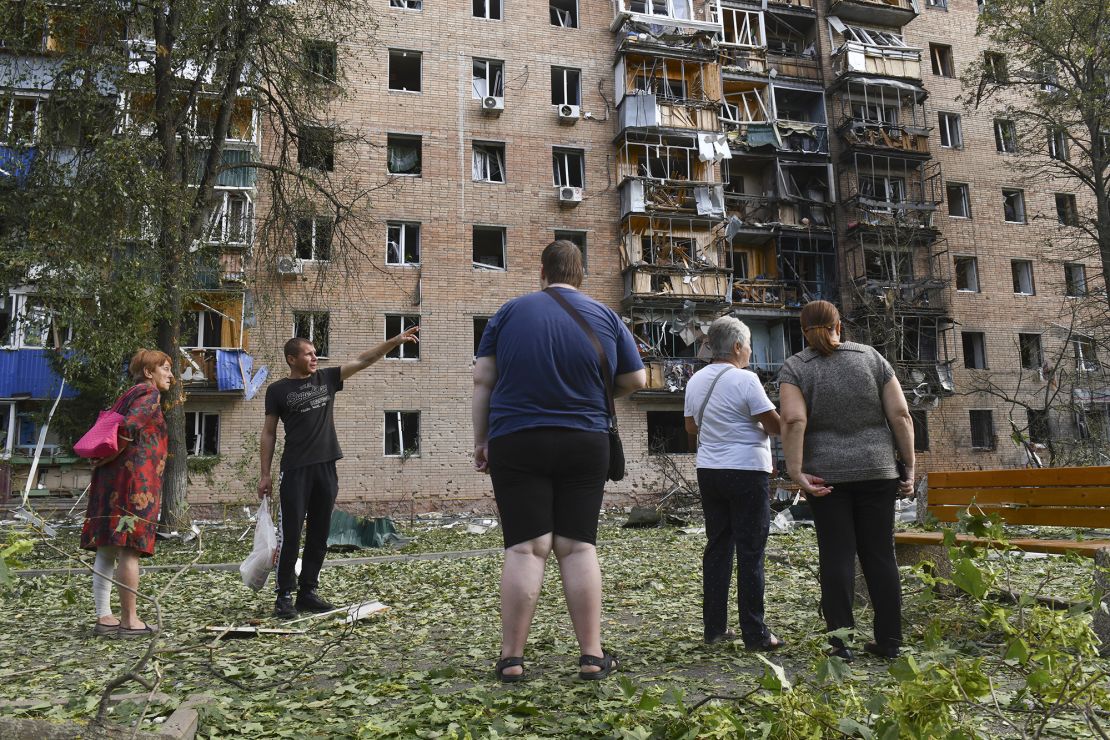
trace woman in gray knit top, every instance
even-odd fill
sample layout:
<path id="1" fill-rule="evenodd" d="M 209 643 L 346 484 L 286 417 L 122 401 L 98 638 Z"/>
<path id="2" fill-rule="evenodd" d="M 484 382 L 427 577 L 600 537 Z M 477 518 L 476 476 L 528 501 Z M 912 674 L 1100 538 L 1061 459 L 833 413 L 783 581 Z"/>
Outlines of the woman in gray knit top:
<path id="1" fill-rule="evenodd" d="M 855 627 L 852 610 L 856 555 L 860 561 L 874 609 L 874 641 L 866 644 L 865 651 L 885 658 L 897 657 L 902 640 L 900 581 L 893 540 L 894 507 L 898 492 L 910 493 L 914 474 L 914 443 L 912 422 L 903 392 L 889 362 L 870 346 L 840 341 L 841 323 L 836 306 L 826 301 L 814 301 L 802 308 L 801 325 L 809 347 L 787 359 L 779 377 L 783 430 L 782 438 L 788 475 L 803 488 L 813 512 L 818 537 L 822 611 L 829 631 Z M 831 653 L 849 661 L 855 656 L 838 637 L 830 637 Z M 906 469 L 899 480 L 895 447 Z"/>

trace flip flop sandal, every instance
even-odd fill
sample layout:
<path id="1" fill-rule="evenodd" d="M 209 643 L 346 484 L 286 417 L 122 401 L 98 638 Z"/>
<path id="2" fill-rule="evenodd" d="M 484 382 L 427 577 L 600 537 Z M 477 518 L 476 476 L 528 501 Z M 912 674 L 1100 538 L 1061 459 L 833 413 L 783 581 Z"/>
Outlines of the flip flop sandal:
<path id="1" fill-rule="evenodd" d="M 579 661 L 580 668 L 586 666 L 595 666 L 601 669 L 595 672 L 581 671 L 580 669 L 578 676 L 580 680 L 601 680 L 607 677 L 620 666 L 616 655 L 603 649 L 603 657 L 599 657 L 590 655 L 581 655 Z"/>
<path id="2" fill-rule="evenodd" d="M 120 623 L 110 624 L 96 622 L 92 631 L 93 635 L 99 637 L 115 637 L 120 628 Z"/>
<path id="3" fill-rule="evenodd" d="M 116 633 L 117 639 L 131 639 L 152 636 L 158 632 L 157 628 L 150 624 L 146 624 L 141 628 L 124 628 L 121 624 Z"/>
<path id="4" fill-rule="evenodd" d="M 524 661 L 523 657 L 506 657 L 498 660 L 495 666 L 495 673 L 498 680 L 503 683 L 513 683 L 522 681 L 525 677 L 523 670 L 524 666 Z M 522 670 L 521 674 L 508 674 L 504 673 L 505 668 L 520 666 Z"/>
<path id="5" fill-rule="evenodd" d="M 770 652 L 778 650 L 786 646 L 787 642 L 772 634 L 768 634 L 768 636 L 759 642 L 746 645 L 746 650 L 756 652 Z"/>

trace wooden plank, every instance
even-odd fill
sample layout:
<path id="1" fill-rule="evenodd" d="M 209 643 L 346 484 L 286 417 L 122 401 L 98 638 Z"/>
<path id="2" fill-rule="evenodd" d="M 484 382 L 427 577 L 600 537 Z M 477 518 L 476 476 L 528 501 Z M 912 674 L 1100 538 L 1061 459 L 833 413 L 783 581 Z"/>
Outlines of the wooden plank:
<path id="1" fill-rule="evenodd" d="M 1020 550 L 1030 552 L 1041 552 L 1049 554 L 1063 554 L 1074 552 L 1082 556 L 1093 558 L 1099 550 L 1110 548 L 1110 540 L 1091 540 L 1087 541 L 1061 540 L 1053 540 L 1022 538 L 1009 541 L 1011 545 Z M 895 537 L 896 543 L 908 544 L 939 545 L 943 540 L 943 532 L 896 532 Z M 960 533 L 957 538 L 958 544 L 972 544 L 978 546 L 997 546 L 997 544 L 983 539 Z"/>
<path id="2" fill-rule="evenodd" d="M 1045 507 L 1018 508 L 995 505 L 977 505 L 971 509 L 975 513 L 992 514 L 996 513 L 1008 524 L 1089 528 L 1110 527 L 1110 508 L 1096 509 L 1076 509 Z M 955 522 L 967 507 L 963 506 L 930 506 L 927 511 L 939 520 L 945 522 Z"/>
<path id="3" fill-rule="evenodd" d="M 1095 467 L 1020 469 L 973 471 L 938 471 L 928 473 L 928 485 L 931 492 L 935 488 L 968 487 L 1043 486 L 1110 486 L 1110 466 Z"/>
<path id="4" fill-rule="evenodd" d="M 1017 504 L 1028 506 L 1110 506 L 1110 487 L 1064 487 L 1055 486 L 1040 488 L 983 488 L 975 487 L 930 489 L 928 495 L 929 504 L 959 504 L 968 505 L 974 500 L 978 504 L 994 503 Z"/>

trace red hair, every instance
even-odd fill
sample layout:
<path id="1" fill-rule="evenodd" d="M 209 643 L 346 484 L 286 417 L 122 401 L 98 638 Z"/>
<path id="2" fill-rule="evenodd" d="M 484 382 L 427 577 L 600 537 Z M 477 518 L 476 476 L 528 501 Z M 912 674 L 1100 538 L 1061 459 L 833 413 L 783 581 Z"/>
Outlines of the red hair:
<path id="1" fill-rule="evenodd" d="M 146 381 L 146 371 L 152 371 L 165 363 L 173 364 L 171 358 L 165 353 L 159 350 L 140 348 L 133 356 L 130 361 L 129 370 L 132 380 L 137 383 Z"/>

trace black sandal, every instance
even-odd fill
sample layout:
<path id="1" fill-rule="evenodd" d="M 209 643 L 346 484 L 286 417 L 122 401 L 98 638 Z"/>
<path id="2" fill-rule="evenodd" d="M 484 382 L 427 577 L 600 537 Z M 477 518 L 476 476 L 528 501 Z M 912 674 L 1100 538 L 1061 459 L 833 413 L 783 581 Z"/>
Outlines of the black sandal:
<path id="1" fill-rule="evenodd" d="M 503 683 L 513 683 L 522 681 L 525 677 L 523 670 L 524 665 L 524 661 L 523 657 L 506 657 L 498 660 L 495 666 L 495 674 L 499 681 Z M 504 673 L 505 668 L 520 666 L 523 671 L 519 674 L 508 674 Z"/>
<path id="2" fill-rule="evenodd" d="M 769 633 L 762 641 L 744 645 L 746 650 L 756 652 L 770 652 L 778 650 L 786 646 L 788 642 Z"/>
<path id="3" fill-rule="evenodd" d="M 608 652 L 603 649 L 603 656 L 600 657 L 584 654 L 580 656 L 579 663 L 580 668 L 586 666 L 595 666 L 601 669 L 595 672 L 579 671 L 578 675 L 580 680 L 601 680 L 607 677 L 620 666 L 616 655 Z"/>

